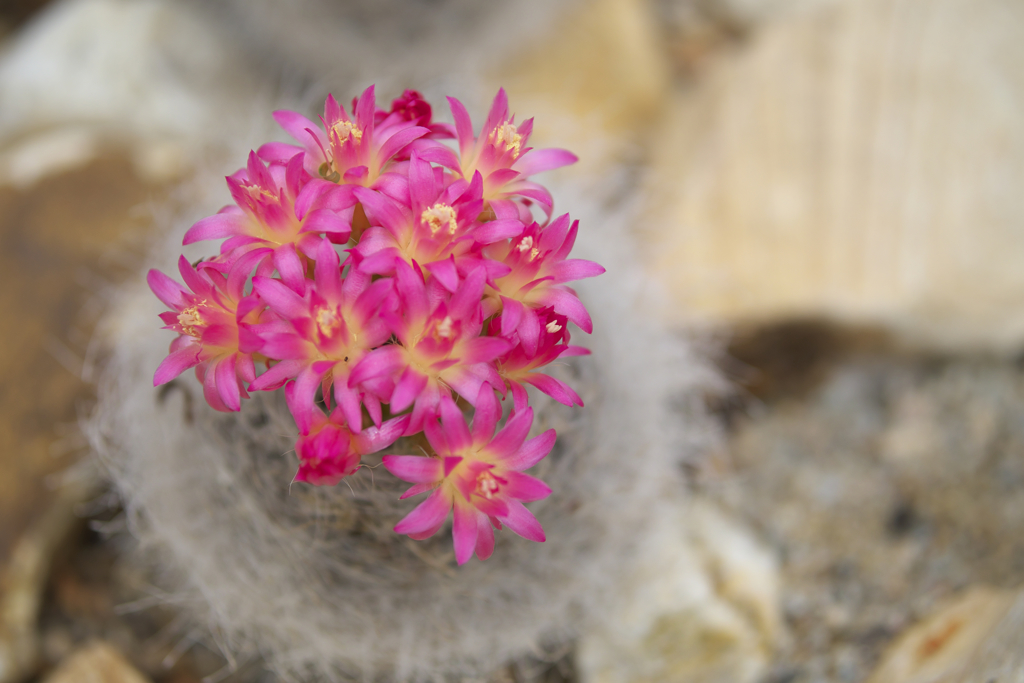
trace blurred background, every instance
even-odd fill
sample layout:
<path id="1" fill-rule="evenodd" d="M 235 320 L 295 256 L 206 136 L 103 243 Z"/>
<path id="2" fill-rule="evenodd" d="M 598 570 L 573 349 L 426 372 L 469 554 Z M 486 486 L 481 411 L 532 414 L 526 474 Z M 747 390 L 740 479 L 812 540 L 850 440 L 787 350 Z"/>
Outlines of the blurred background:
<path id="1" fill-rule="evenodd" d="M 655 609 L 615 662 L 565 654 L 533 672 L 540 681 L 778 682 L 1024 681 L 1024 321 L 1024 4 L 1016 0 L 247 0 L 0 0 L 0 315 L 4 321 L 0 374 L 0 682 L 272 680 L 256 663 L 235 671 L 189 632 L 137 571 L 116 560 L 125 520 L 77 462 L 86 455 L 77 422 L 89 413 L 95 362 L 103 349 L 92 333 L 110 289 L 145 269 L 140 260 L 160 223 L 189 201 L 191 179 L 229 170 L 272 130 L 268 112 L 283 105 L 313 113 L 328 91 L 344 102 L 373 82 L 383 103 L 412 86 L 437 103 L 454 94 L 479 118 L 499 85 L 507 89 L 514 112 L 537 119 L 534 145 L 568 147 L 582 160 L 554 180 L 589 188 L 593 201 L 633 211 L 632 241 L 651 277 L 665 288 L 661 314 L 668 325 L 703 340 L 731 387 L 707 399 L 721 425 L 721 443 L 686 469 L 693 497 L 734 521 L 771 562 L 758 564 L 743 553 L 707 569 L 727 619 L 704 607 L 669 619 Z"/>

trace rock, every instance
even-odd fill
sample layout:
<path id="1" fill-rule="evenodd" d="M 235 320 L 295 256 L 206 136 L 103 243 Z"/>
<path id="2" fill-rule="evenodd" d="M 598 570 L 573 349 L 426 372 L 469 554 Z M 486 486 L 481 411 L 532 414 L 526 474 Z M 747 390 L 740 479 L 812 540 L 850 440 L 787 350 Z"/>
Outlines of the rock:
<path id="1" fill-rule="evenodd" d="M 94 158 L 104 146 L 119 146 L 131 154 L 142 177 L 161 182 L 179 177 L 187 167 L 186 160 L 229 135 L 238 136 L 237 120 L 249 116 L 238 111 L 238 102 L 253 102 L 254 77 L 231 46 L 230 36 L 216 34 L 186 5 L 165 0 L 66 0 L 52 3 L 12 38 L 0 61 L 0 100 L 6 104 L 0 112 L 0 182 L 25 188 L 48 174 L 69 170 Z"/>
<path id="2" fill-rule="evenodd" d="M 582 636 L 578 644 L 577 666 L 584 683 L 699 682 L 743 683 L 756 680 L 764 673 L 771 654 L 782 633 L 778 608 L 778 572 L 775 559 L 742 527 L 705 501 L 698 501 L 666 511 L 651 522 L 654 527 L 638 554 L 636 574 L 624 584 L 617 604 L 610 606 L 605 622 Z"/>
<path id="3" fill-rule="evenodd" d="M 95 484 L 90 478 L 67 483 L 58 493 L 51 507 L 15 545 L 0 581 L 0 683 L 18 683 L 35 669 L 40 650 L 37 629 L 38 615 L 53 556 L 66 540 L 79 519 L 74 512 L 75 508 L 94 494 Z"/>
<path id="4" fill-rule="evenodd" d="M 705 71 L 694 87 L 678 93 L 658 137 L 647 187 L 653 208 L 639 230 L 646 240 L 651 267 L 672 290 L 666 314 L 680 321 L 695 317 L 730 322 L 817 315 L 858 324 L 881 324 L 913 341 L 935 347 L 1011 349 L 1024 341 L 1024 223 L 1024 193 L 1009 190 L 1024 184 L 1024 130 L 1016 113 L 1024 106 L 1024 6 L 1013 0 L 843 0 L 768 25 Z"/>
<path id="5" fill-rule="evenodd" d="M 506 86 L 516 113 L 538 118 L 538 134 L 530 140 L 534 147 L 555 146 L 571 149 L 580 156 L 579 173 L 595 174 L 595 164 L 620 160 L 625 153 L 634 152 L 663 107 L 671 90 L 669 61 L 656 25 L 650 2 L 643 0 L 596 0 L 568 4 L 549 27 L 524 40 L 520 49 L 511 53 L 488 77 L 495 87 Z"/>
<path id="6" fill-rule="evenodd" d="M 921 622 L 908 629 L 888 651 L 879 666 L 869 679 L 868 683 L 979 683 L 1018 681 L 1024 672 L 1024 593 L 980 587 L 974 587 L 950 602 L 936 609 Z"/>
<path id="7" fill-rule="evenodd" d="M 95 642 L 83 647 L 68 658 L 64 663 L 43 680 L 43 683 L 147 683 L 148 679 L 136 669 L 111 645 L 101 642 Z"/>

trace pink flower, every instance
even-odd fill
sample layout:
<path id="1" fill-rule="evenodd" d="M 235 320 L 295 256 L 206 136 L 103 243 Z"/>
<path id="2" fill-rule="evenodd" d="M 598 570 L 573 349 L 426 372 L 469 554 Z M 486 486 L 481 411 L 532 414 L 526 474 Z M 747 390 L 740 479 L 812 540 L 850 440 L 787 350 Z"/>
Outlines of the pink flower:
<path id="1" fill-rule="evenodd" d="M 386 177 L 388 163 L 413 141 L 430 133 L 430 129 L 415 124 L 398 113 L 386 117 L 377 125 L 374 87 L 370 86 L 354 104 L 352 119 L 332 96 L 328 95 L 322 119 L 323 129 L 296 112 L 281 110 L 274 113 L 274 118 L 282 128 L 304 147 L 297 147 L 283 143 L 269 143 L 259 149 L 261 158 L 279 161 L 301 151 L 305 151 L 305 170 L 315 178 L 323 178 L 331 182 L 376 187 L 401 179 Z"/>
<path id="2" fill-rule="evenodd" d="M 249 398 L 242 382 L 251 382 L 256 378 L 253 354 L 259 347 L 259 341 L 248 328 L 257 322 L 264 305 L 256 295 L 244 296 L 244 285 L 253 260 L 241 259 L 227 278 L 212 269 L 194 269 L 182 255 L 179 260 L 179 271 L 189 290 L 157 270 L 150 270 L 147 276 L 149 286 L 159 299 L 172 310 L 160 315 L 166 326 L 180 335 L 171 344 L 170 354 L 159 366 L 154 377 L 154 385 L 164 384 L 191 367 L 195 367 L 197 377 L 203 385 L 205 398 L 210 405 L 219 411 L 236 411 L 240 409 L 240 398 Z"/>
<path id="3" fill-rule="evenodd" d="M 253 279 L 254 289 L 279 319 L 254 328 L 262 340 L 261 353 L 278 363 L 252 383 L 251 390 L 273 389 L 295 377 L 297 385 L 293 414 L 301 430 L 306 430 L 312 417 L 314 396 L 317 388 L 323 386 L 325 398 L 329 401 L 333 384 L 335 399 L 350 424 L 358 432 L 361 421 L 361 405 L 364 401 L 376 424 L 380 425 L 381 409 L 375 398 L 351 387 L 349 381 L 350 371 L 370 350 L 384 343 L 392 333 L 387 324 L 378 314 L 381 306 L 391 292 L 393 283 L 383 279 L 373 283 L 371 276 L 352 269 L 343 279 L 339 255 L 327 239 L 323 239 L 317 251 L 313 281 L 302 280 L 304 287 L 300 295 L 279 280 L 258 276 Z"/>
<path id="4" fill-rule="evenodd" d="M 528 396 L 523 384 L 530 384 L 566 406 L 583 406 L 582 400 L 572 388 L 558 379 L 536 371 L 560 357 L 588 355 L 590 351 L 582 347 L 568 345 L 569 337 L 566 317 L 556 314 L 548 307 L 536 312 L 540 322 L 538 344 L 535 354 L 528 353 L 521 343 L 498 361 L 498 373 L 507 384 L 513 395 L 515 410 L 527 408 Z M 502 323 L 500 315 L 490 324 L 500 330 Z"/>
<path id="5" fill-rule="evenodd" d="M 557 314 L 565 316 L 588 334 L 592 331 L 592 322 L 589 314 L 575 292 L 563 283 L 602 274 L 606 269 L 591 261 L 566 258 L 574 245 L 579 221 L 569 222 L 569 215 L 564 214 L 545 227 L 531 223 L 515 241 L 492 244 L 484 250 L 485 255 L 503 263 L 510 268 L 510 272 L 495 281 L 489 293 L 488 312 L 501 311 L 501 335 L 508 336 L 515 332 L 528 355 L 535 355 L 538 347 L 541 324 L 535 309 L 550 306 Z"/>
<path id="6" fill-rule="evenodd" d="M 385 345 L 367 354 L 352 371 L 349 381 L 353 385 L 381 378 L 390 378 L 396 383 L 388 401 L 393 414 L 413 406 L 410 433 L 420 432 L 424 420 L 435 411 L 440 399 L 453 389 L 468 400 L 473 401 L 485 383 L 497 388 L 503 385 L 491 362 L 512 347 L 508 340 L 482 336 L 481 299 L 485 275 L 484 269 L 474 270 L 450 297 L 442 287 L 433 285 L 428 289 L 421 276 L 403 261 L 398 261 L 395 284 L 401 306 L 399 313 L 382 311 L 381 316 L 387 320 L 399 343 Z"/>
<path id="7" fill-rule="evenodd" d="M 514 116 L 509 116 L 507 96 L 504 89 L 499 89 L 479 136 L 475 138 L 469 114 L 460 101 L 452 97 L 448 99 L 455 122 L 459 147 L 459 155 L 438 153 L 429 159 L 455 170 L 466 180 L 479 171 L 484 181 L 483 196 L 498 218 L 522 218 L 529 221 L 529 210 L 512 200 L 516 197 L 521 197 L 538 202 L 549 217 L 554 203 L 549 192 L 540 185 L 527 179 L 531 175 L 575 163 L 579 159 L 569 151 L 554 148 L 534 151 L 527 146 L 533 123 L 533 118 L 517 125 Z"/>
<path id="8" fill-rule="evenodd" d="M 547 456 L 557 439 L 553 429 L 526 441 L 533 419 L 532 410 L 528 408 L 511 416 L 504 427 L 495 436 L 494 429 L 501 415 L 500 403 L 489 387 L 484 387 L 476 398 L 476 411 L 471 432 L 462 414 L 450 398 L 444 397 L 440 404 L 440 423 L 432 419 L 426 423 L 426 436 L 437 457 L 390 455 L 383 458 L 384 466 L 398 478 L 414 484 L 401 498 L 433 490 L 429 496 L 395 526 L 395 531 L 419 540 L 432 536 L 444 523 L 454 507 L 453 543 L 458 564 L 464 564 L 475 552 L 482 561 L 490 556 L 494 547 L 493 527 L 500 529 L 505 525 L 522 537 L 539 542 L 545 541 L 544 529 L 522 503 L 546 498 L 552 491 L 543 481 L 522 473 Z"/>
<path id="9" fill-rule="evenodd" d="M 393 444 L 407 427 L 408 416 L 394 418 L 383 423 L 380 428 L 372 427 L 354 433 L 350 430 L 340 409 L 335 409 L 328 418 L 319 408 L 315 408 L 308 428 L 301 433 L 294 448 L 301 464 L 293 480 L 320 486 L 336 485 L 341 479 L 354 473 L 359 467 L 363 455 L 375 452 Z M 296 403 L 296 386 L 293 382 L 286 387 L 286 398 L 293 413 L 300 408 Z"/>
<path id="10" fill-rule="evenodd" d="M 227 182 L 236 204 L 225 207 L 217 214 L 197 222 L 185 235 L 184 244 L 227 237 L 221 248 L 222 253 L 258 251 L 262 256 L 261 274 L 269 275 L 275 267 L 285 282 L 294 289 L 300 290 L 305 268 L 298 253 L 313 257 L 324 233 L 335 242 L 346 242 L 351 231 L 351 221 L 356 201 L 350 190 L 346 191 L 327 183 L 309 182 L 302 167 L 303 161 L 301 153 L 294 156 L 285 165 L 273 164 L 268 168 L 251 151 L 247 167 L 228 177 Z"/>
<path id="11" fill-rule="evenodd" d="M 359 267 L 366 272 L 391 275 L 395 272 L 396 259 L 424 267 L 451 292 L 458 285 L 457 261 L 476 247 L 508 239 L 521 233 L 525 226 L 518 219 L 502 219 L 481 223 L 477 219 L 484 206 L 481 196 L 482 182 L 479 174 L 474 175 L 473 184 L 460 180 L 446 184 L 443 169 L 433 167 L 414 152 L 408 165 L 409 181 L 409 201 L 407 207 L 373 190 L 357 188 L 355 192 L 363 207 L 372 227 L 365 231 L 356 250 L 364 258 Z"/>

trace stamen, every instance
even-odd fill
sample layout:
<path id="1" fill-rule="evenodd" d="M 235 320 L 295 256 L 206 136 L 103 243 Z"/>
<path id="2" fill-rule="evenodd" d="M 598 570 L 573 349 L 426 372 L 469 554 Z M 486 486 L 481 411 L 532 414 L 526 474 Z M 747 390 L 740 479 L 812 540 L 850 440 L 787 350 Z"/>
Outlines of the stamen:
<path id="1" fill-rule="evenodd" d="M 439 337 L 446 339 L 450 339 L 452 335 L 453 320 L 450 316 L 446 316 L 437 326 L 436 330 Z"/>
<path id="2" fill-rule="evenodd" d="M 532 236 L 525 236 L 520 242 L 517 247 L 518 251 L 522 252 L 526 252 L 528 250 L 533 249 L 533 244 L 534 244 Z"/>
<path id="3" fill-rule="evenodd" d="M 504 148 L 504 151 L 511 151 L 513 159 L 516 159 L 520 153 L 522 141 L 522 136 L 518 133 L 515 125 L 506 121 L 492 131 L 488 137 L 488 142 L 499 148 Z"/>
<path id="4" fill-rule="evenodd" d="M 318 331 L 322 338 L 333 336 L 343 324 L 342 319 L 333 311 L 327 308 L 320 308 L 317 313 L 315 319 Z"/>
<path id="5" fill-rule="evenodd" d="M 337 145 L 342 145 L 351 138 L 356 144 L 362 141 L 363 131 L 350 121 L 340 120 L 332 124 L 331 132 L 337 139 Z"/>
<path id="6" fill-rule="evenodd" d="M 457 215 L 454 209 L 449 205 L 442 203 L 437 203 L 429 208 L 424 210 L 421 215 L 421 221 L 429 226 L 431 231 L 432 236 L 437 234 L 443 225 L 447 225 L 447 231 L 449 235 L 454 235 L 457 229 Z"/>
<path id="7" fill-rule="evenodd" d="M 494 495 L 498 493 L 501 488 L 499 482 L 488 470 L 480 473 L 477 480 L 476 493 L 489 500 L 493 499 Z"/>
<path id="8" fill-rule="evenodd" d="M 200 336 L 195 328 L 205 326 L 205 321 L 199 313 L 199 308 L 205 304 L 205 299 L 191 306 L 182 310 L 178 316 L 178 323 L 182 328 L 184 332 L 190 336 L 197 338 Z"/>
<path id="9" fill-rule="evenodd" d="M 259 202 L 269 200 L 276 202 L 280 202 L 278 195 L 259 186 L 260 185 L 243 185 L 242 188 L 255 202 Z"/>
<path id="10" fill-rule="evenodd" d="M 546 325 L 546 329 L 548 332 L 553 334 L 558 332 L 562 329 L 561 325 L 557 323 L 557 321 L 552 320 Z"/>

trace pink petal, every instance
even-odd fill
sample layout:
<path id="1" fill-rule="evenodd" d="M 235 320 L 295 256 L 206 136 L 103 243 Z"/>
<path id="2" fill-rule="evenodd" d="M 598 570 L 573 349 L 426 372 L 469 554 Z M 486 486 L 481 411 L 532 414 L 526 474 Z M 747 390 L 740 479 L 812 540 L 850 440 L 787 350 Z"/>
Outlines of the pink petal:
<path id="1" fill-rule="evenodd" d="M 583 402 L 577 393 L 570 387 L 564 383 L 550 376 L 540 373 L 529 373 L 520 380 L 537 387 L 541 391 L 566 406 L 583 406 Z"/>
<path id="2" fill-rule="evenodd" d="M 389 400 L 390 408 L 393 412 L 401 412 L 410 406 L 419 396 L 427 382 L 428 377 L 411 366 L 407 366 L 396 386 Z"/>
<path id="3" fill-rule="evenodd" d="M 520 502 L 512 500 L 508 502 L 509 512 L 504 516 L 498 518 L 512 531 L 524 538 L 537 542 L 544 542 L 546 538 L 542 527 L 533 515 Z"/>
<path id="4" fill-rule="evenodd" d="M 306 302 L 290 288 L 280 281 L 270 278 L 257 276 L 253 278 L 253 285 L 258 294 L 271 309 L 286 319 L 293 319 L 308 316 L 308 307 Z"/>
<path id="5" fill-rule="evenodd" d="M 147 274 L 147 282 L 150 288 L 160 301 L 170 308 L 179 311 L 186 307 L 186 301 L 184 297 L 188 293 L 187 290 L 168 276 L 157 270 L 151 269 Z"/>
<path id="6" fill-rule="evenodd" d="M 386 455 L 381 459 L 384 465 L 389 472 L 401 480 L 413 483 L 439 483 L 443 478 L 442 471 L 443 467 L 441 459 L 421 456 L 401 455 Z"/>
<path id="7" fill-rule="evenodd" d="M 553 264 L 547 271 L 547 274 L 552 277 L 554 283 L 562 283 L 596 276 L 606 272 L 605 268 L 594 262 L 581 259 L 570 259 Z"/>
<path id="8" fill-rule="evenodd" d="M 478 515 L 478 531 L 476 547 L 475 549 L 477 557 L 481 560 L 486 560 L 492 555 L 495 544 L 494 531 L 488 518 L 486 515 Z"/>
<path id="9" fill-rule="evenodd" d="M 433 276 L 450 292 L 454 292 L 458 289 L 459 279 L 453 255 L 450 259 L 429 263 L 424 268 Z"/>
<path id="10" fill-rule="evenodd" d="M 225 406 L 232 411 L 240 411 L 240 395 L 236 371 L 236 356 L 233 354 L 219 363 L 216 367 L 215 378 L 218 394 Z"/>
<path id="11" fill-rule="evenodd" d="M 523 471 L 531 468 L 547 456 L 555 444 L 557 436 L 554 429 L 550 429 L 539 435 L 527 441 L 516 451 L 507 457 L 501 458 L 502 466 L 510 470 Z"/>
<path id="12" fill-rule="evenodd" d="M 520 157 L 512 167 L 527 176 L 577 163 L 578 158 L 575 154 L 563 149 L 550 148 L 548 149 L 534 150 Z"/>
<path id="13" fill-rule="evenodd" d="M 393 528 L 398 534 L 419 535 L 429 530 L 429 534 L 420 537 L 423 538 L 431 535 L 443 524 L 452 506 L 452 499 L 439 487 L 426 499 L 415 508 Z"/>
<path id="14" fill-rule="evenodd" d="M 488 445 L 487 449 L 498 457 L 514 452 L 520 449 L 528 434 L 533 422 L 533 412 L 530 407 L 510 417 L 505 426 Z"/>
<path id="15" fill-rule="evenodd" d="M 185 370 L 195 366 L 199 363 L 199 353 L 202 347 L 197 343 L 193 343 L 172 353 L 163 360 L 156 371 L 154 377 L 154 386 L 159 386 L 177 377 Z"/>
<path id="16" fill-rule="evenodd" d="M 217 239 L 245 233 L 245 229 L 248 218 L 240 213 L 226 212 L 213 215 L 196 222 L 186 233 L 183 240 L 183 245 L 188 245 L 196 242 Z"/>
<path id="17" fill-rule="evenodd" d="M 368 380 L 387 375 L 391 375 L 404 368 L 407 364 L 405 360 L 405 350 L 398 345 L 390 344 L 373 350 L 357 363 L 352 370 L 349 380 L 349 386 L 355 386 Z"/>
<path id="18" fill-rule="evenodd" d="M 476 399 L 472 428 L 473 445 L 482 445 L 488 443 L 493 436 L 496 425 L 502 414 L 502 409 L 499 401 L 493 389 L 489 385 L 483 384 Z"/>
<path id="19" fill-rule="evenodd" d="M 472 445 L 472 438 L 462 413 L 451 398 L 447 396 L 442 396 L 440 402 L 440 413 L 443 427 L 450 452 L 455 453 L 463 452 Z"/>
<path id="20" fill-rule="evenodd" d="M 478 518 L 480 514 L 471 504 L 456 500 L 454 513 L 453 538 L 455 552 L 457 563 L 461 565 L 468 561 L 472 556 L 476 549 L 478 534 Z"/>
<path id="21" fill-rule="evenodd" d="M 280 275 L 283 282 L 301 297 L 305 289 L 305 270 L 292 243 L 287 243 L 277 248 L 273 253 L 273 262 Z"/>
<path id="22" fill-rule="evenodd" d="M 545 483 L 539 479 L 519 472 L 512 471 L 503 473 L 503 477 L 509 483 L 502 489 L 509 497 L 526 502 L 544 499 L 552 493 L 552 489 Z"/>

